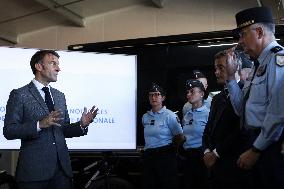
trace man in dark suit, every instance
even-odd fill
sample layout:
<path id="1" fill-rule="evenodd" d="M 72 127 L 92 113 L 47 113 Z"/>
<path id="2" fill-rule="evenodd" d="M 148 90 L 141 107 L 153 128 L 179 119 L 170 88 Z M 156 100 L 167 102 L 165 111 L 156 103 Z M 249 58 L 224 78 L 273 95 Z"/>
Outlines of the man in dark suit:
<path id="1" fill-rule="evenodd" d="M 227 79 L 226 66 L 226 51 L 221 51 L 215 55 L 215 72 L 218 84 L 224 85 L 224 89 L 218 94 L 213 97 L 209 117 L 203 136 L 204 162 L 209 171 L 210 178 L 210 184 L 213 189 L 228 188 L 247 188 L 248 186 L 245 180 L 245 175 L 246 171 L 241 170 L 236 164 L 238 157 L 242 150 L 244 144 L 240 144 L 243 134 L 239 126 L 239 117 L 235 113 L 230 101 L 230 97 L 226 88 L 225 83 Z"/>
<path id="2" fill-rule="evenodd" d="M 9 97 L 6 108 L 6 112 L 3 131 L 4 135 L 8 140 L 21 139 L 21 145 L 16 172 L 16 180 L 20 189 L 46 189 L 50 188 L 57 189 L 67 189 L 72 188 L 72 170 L 68 151 L 65 138 L 82 136 L 87 134 L 87 127 L 93 120 L 97 114 L 98 109 L 94 106 L 88 112 L 85 107 L 80 122 L 70 124 L 70 120 L 68 115 L 65 97 L 63 93 L 51 87 L 48 83 L 57 81 L 57 76 L 60 70 L 59 65 L 59 56 L 56 51 L 48 50 L 40 50 L 33 55 L 30 62 L 31 68 L 35 77 L 30 83 L 18 89 L 12 90 Z"/>

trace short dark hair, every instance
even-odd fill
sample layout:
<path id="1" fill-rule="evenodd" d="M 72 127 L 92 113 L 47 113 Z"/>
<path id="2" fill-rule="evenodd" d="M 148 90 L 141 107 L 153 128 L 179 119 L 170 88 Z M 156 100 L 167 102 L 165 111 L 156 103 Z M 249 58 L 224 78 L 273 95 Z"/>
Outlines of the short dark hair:
<path id="1" fill-rule="evenodd" d="M 227 50 L 222 50 L 224 51 L 221 51 L 215 54 L 214 56 L 214 60 L 219 59 L 223 57 L 226 57 L 227 55 Z"/>
<path id="2" fill-rule="evenodd" d="M 42 63 L 43 59 L 46 56 L 44 55 L 51 54 L 57 57 L 58 58 L 60 57 L 58 53 L 56 51 L 52 50 L 40 50 L 38 51 L 31 57 L 30 64 L 32 71 L 35 76 L 36 72 L 35 64 L 40 63 Z"/>

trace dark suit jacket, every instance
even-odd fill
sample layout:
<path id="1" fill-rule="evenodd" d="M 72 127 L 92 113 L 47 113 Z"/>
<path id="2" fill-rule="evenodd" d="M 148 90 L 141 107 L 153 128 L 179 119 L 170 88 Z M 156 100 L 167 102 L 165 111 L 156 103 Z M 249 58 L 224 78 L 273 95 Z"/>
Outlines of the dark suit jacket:
<path id="1" fill-rule="evenodd" d="M 65 137 L 75 137 L 84 135 L 87 131 L 82 130 L 79 123 L 70 124 L 67 109 L 65 97 L 63 93 L 51 87 L 51 92 L 53 97 L 55 108 L 63 111 L 64 120 L 60 121 L 61 127 L 54 126 L 37 131 L 37 122 L 49 114 L 48 109 L 43 99 L 34 84 L 32 82 L 21 88 L 12 90 L 9 97 L 6 108 L 6 114 L 4 124 L 4 135 L 8 140 L 21 139 L 21 144 L 19 156 L 16 173 L 16 180 L 20 182 L 47 180 L 51 178 L 55 172 L 57 162 L 59 161 L 64 171 L 68 177 L 72 177 L 72 170 L 68 151 L 65 139 Z"/>
<path id="2" fill-rule="evenodd" d="M 226 157 L 236 155 L 240 153 L 240 139 L 241 135 L 239 123 L 239 117 L 235 113 L 232 106 L 229 98 L 225 92 L 221 91 L 220 93 L 214 96 L 211 103 L 211 107 L 207 124 L 204 131 L 203 138 L 203 149 L 208 149 L 212 150 L 216 149 L 217 153 L 220 155 L 221 159 Z"/>

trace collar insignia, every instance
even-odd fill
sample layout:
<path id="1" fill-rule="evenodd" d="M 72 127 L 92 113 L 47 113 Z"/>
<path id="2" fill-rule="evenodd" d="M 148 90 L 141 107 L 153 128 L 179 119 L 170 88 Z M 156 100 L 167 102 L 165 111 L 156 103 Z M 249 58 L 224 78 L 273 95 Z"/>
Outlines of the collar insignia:
<path id="1" fill-rule="evenodd" d="M 256 72 L 256 76 L 259 77 L 263 75 L 264 75 L 264 74 L 266 71 L 266 65 L 263 65 L 259 67 Z"/>

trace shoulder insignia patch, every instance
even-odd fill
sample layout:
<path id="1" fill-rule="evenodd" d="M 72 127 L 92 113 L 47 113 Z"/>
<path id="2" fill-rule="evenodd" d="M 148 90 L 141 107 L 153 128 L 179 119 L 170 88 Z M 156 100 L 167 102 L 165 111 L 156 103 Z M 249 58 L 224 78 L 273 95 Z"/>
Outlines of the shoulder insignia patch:
<path id="1" fill-rule="evenodd" d="M 278 54 L 280 55 L 276 55 L 276 64 L 279 66 L 284 66 L 284 54 L 282 55 Z"/>
<path id="2" fill-rule="evenodd" d="M 264 75 L 264 74 L 266 71 L 266 65 L 262 65 L 264 66 L 261 66 L 257 69 L 256 74 L 257 77 L 259 77 L 263 75 Z"/>
<path id="3" fill-rule="evenodd" d="M 276 46 L 271 49 L 270 50 L 271 52 L 276 53 L 282 50 L 283 48 L 279 46 Z"/>

